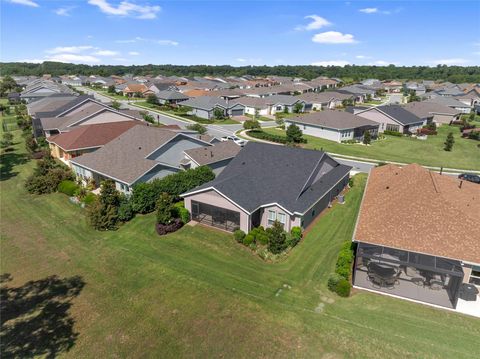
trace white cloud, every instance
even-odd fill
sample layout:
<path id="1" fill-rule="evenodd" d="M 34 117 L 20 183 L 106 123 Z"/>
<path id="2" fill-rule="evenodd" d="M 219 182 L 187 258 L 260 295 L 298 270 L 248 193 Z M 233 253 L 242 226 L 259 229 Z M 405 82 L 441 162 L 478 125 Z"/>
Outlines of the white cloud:
<path id="1" fill-rule="evenodd" d="M 31 0 L 9 0 L 10 3 L 22 5 L 33 7 L 39 7 L 39 5 L 35 2 Z"/>
<path id="2" fill-rule="evenodd" d="M 354 56 L 358 59 L 369 59 L 373 58 L 371 56 L 361 55 L 356 55 L 358 56 Z"/>
<path id="3" fill-rule="evenodd" d="M 312 41 L 317 43 L 330 44 L 347 44 L 356 43 L 357 41 L 355 40 L 353 35 L 349 34 L 344 34 L 340 32 L 334 31 L 327 31 L 329 32 L 319 33 L 317 34 L 312 37 Z"/>
<path id="4" fill-rule="evenodd" d="M 359 12 L 365 13 L 367 14 L 378 13 L 378 8 L 365 8 L 363 9 L 359 9 Z"/>
<path id="5" fill-rule="evenodd" d="M 236 58 L 235 61 L 245 64 L 257 64 L 263 61 L 262 60 L 261 58 Z"/>
<path id="6" fill-rule="evenodd" d="M 47 56 L 44 61 L 49 61 L 73 63 L 80 63 L 84 64 L 97 63 L 101 63 L 100 59 L 90 55 L 81 55 L 69 53 L 63 53 L 59 54 L 56 54 L 52 56 Z"/>
<path id="7" fill-rule="evenodd" d="M 126 0 L 121 2 L 116 6 L 111 4 L 106 0 L 89 0 L 88 3 L 92 5 L 96 6 L 104 13 L 110 15 L 116 16 L 133 17 L 139 19 L 153 19 L 157 17 L 157 13 L 161 11 L 161 7 L 157 5 L 152 6 L 148 5 L 139 5 L 135 3 L 130 2 Z"/>
<path id="8" fill-rule="evenodd" d="M 309 19 L 314 20 L 309 23 L 310 24 L 304 25 L 300 25 L 295 28 L 295 30 L 299 31 L 304 30 L 314 30 L 319 29 L 323 27 L 331 25 L 329 21 L 322 17 L 317 15 L 307 15 L 309 16 L 305 16 L 305 19 Z"/>
<path id="9" fill-rule="evenodd" d="M 140 53 L 136 51 L 131 51 L 127 53 L 132 56 L 136 56 L 140 55 Z"/>
<path id="10" fill-rule="evenodd" d="M 54 9 L 54 13 L 60 16 L 71 16 L 70 11 L 74 9 L 74 7 L 66 7 L 62 8 L 59 8 L 55 10 Z"/>
<path id="11" fill-rule="evenodd" d="M 311 65 L 316 66 L 339 66 L 343 67 L 350 64 L 348 61 L 340 60 L 330 60 L 326 61 L 320 61 L 311 63 Z"/>
<path id="12" fill-rule="evenodd" d="M 247 62 L 247 59 L 242 58 L 241 58 L 234 59 L 238 62 Z"/>
<path id="13" fill-rule="evenodd" d="M 64 53 L 79 53 L 88 50 L 94 49 L 94 47 L 92 46 L 67 46 L 63 47 L 56 47 L 52 49 L 44 51 L 51 54 Z"/>
<path id="14" fill-rule="evenodd" d="M 159 39 L 151 39 L 140 37 L 136 37 L 132 39 L 122 40 L 117 40 L 114 42 L 119 43 L 129 43 L 146 42 L 155 43 L 155 44 L 171 46 L 178 46 L 179 42 L 171 40 Z"/>
<path id="15" fill-rule="evenodd" d="M 449 58 L 445 59 L 441 59 L 430 61 L 428 61 L 426 62 L 432 65 L 439 65 L 437 64 L 446 65 L 464 65 L 470 62 L 470 60 L 462 58 Z"/>
<path id="16" fill-rule="evenodd" d="M 103 56 L 115 56 L 119 55 L 119 52 L 110 50 L 99 50 L 95 52 L 94 55 Z"/>

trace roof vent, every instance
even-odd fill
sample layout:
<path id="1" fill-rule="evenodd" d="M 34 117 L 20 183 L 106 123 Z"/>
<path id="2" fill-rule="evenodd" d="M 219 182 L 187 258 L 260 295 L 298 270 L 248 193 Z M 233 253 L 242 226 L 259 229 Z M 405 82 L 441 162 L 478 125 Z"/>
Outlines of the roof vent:
<path id="1" fill-rule="evenodd" d="M 140 146 L 137 148 L 140 150 L 143 148 Z"/>
<path id="2" fill-rule="evenodd" d="M 245 165 L 247 163 L 243 162 L 242 161 L 242 165 Z"/>
<path id="3" fill-rule="evenodd" d="M 390 187 L 388 186 L 386 186 L 387 191 Z"/>

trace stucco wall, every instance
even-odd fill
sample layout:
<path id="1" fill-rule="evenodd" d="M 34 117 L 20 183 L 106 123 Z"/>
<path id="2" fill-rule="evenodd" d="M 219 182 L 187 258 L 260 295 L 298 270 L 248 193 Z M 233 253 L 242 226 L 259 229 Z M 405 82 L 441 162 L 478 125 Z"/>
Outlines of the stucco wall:
<path id="1" fill-rule="evenodd" d="M 438 124 L 448 124 L 455 119 L 455 116 L 451 115 L 434 114 L 433 121 L 437 123 Z"/>
<path id="2" fill-rule="evenodd" d="M 349 138 L 342 138 L 338 130 L 329 129 L 306 124 L 297 124 L 303 132 L 303 134 L 317 137 L 338 142 Z M 292 123 L 288 121 L 285 121 L 286 128 Z M 352 139 L 353 135 L 353 130 L 352 133 Z"/>
<path id="3" fill-rule="evenodd" d="M 370 110 L 368 111 L 363 112 L 356 114 L 359 116 L 369 119 L 378 123 L 380 123 L 379 130 L 380 133 L 383 133 L 386 129 L 386 124 L 400 125 L 399 126 L 399 132 L 403 132 L 403 126 L 400 124 L 391 119 L 391 118 L 376 110 Z"/>

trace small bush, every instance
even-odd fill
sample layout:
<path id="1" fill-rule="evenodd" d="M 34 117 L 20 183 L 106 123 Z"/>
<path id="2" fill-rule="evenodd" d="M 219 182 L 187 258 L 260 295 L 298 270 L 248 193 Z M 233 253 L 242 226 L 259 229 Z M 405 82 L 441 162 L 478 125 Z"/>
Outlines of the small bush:
<path id="1" fill-rule="evenodd" d="M 190 213 L 186 208 L 182 206 L 183 207 L 178 207 L 178 212 L 177 214 L 181 220 L 184 225 L 190 221 Z"/>
<path id="2" fill-rule="evenodd" d="M 291 244 L 289 244 L 293 247 L 297 245 L 301 239 L 302 237 L 302 230 L 300 227 L 296 226 L 294 228 L 293 226 L 290 233 L 291 237 Z"/>
<path id="3" fill-rule="evenodd" d="M 245 232 L 239 229 L 238 229 L 234 231 L 234 236 L 235 240 L 239 243 L 243 243 L 243 241 L 246 235 Z"/>
<path id="4" fill-rule="evenodd" d="M 61 182 L 60 182 L 58 186 L 58 191 L 61 193 L 63 193 L 71 197 L 74 196 L 78 189 L 78 185 L 73 181 L 69 180 L 65 180 Z"/>
<path id="5" fill-rule="evenodd" d="M 351 248 L 352 245 L 351 242 L 346 242 L 343 246 L 339 254 L 337 259 L 335 272 L 342 276 L 344 278 L 348 280 L 350 276 L 352 268 L 353 259 L 354 259 L 353 251 Z"/>
<path id="6" fill-rule="evenodd" d="M 396 137 L 401 137 L 403 136 L 401 132 L 388 130 L 386 130 L 383 132 L 385 135 L 398 136 Z"/>
<path id="7" fill-rule="evenodd" d="M 91 192 L 88 192 L 83 199 L 83 203 L 88 206 L 89 205 L 91 205 L 96 199 L 96 195 Z"/>
<path id="8" fill-rule="evenodd" d="M 124 197 L 121 202 L 118 208 L 118 219 L 122 222 L 127 222 L 132 219 L 135 215 L 135 213 L 133 210 L 132 206 L 131 201 L 128 200 L 128 198 Z"/>
<path id="9" fill-rule="evenodd" d="M 183 225 L 183 224 L 180 219 L 181 218 L 176 218 L 175 220 L 170 223 L 165 225 L 166 224 L 157 223 L 156 226 L 156 230 L 159 235 L 165 235 L 169 233 L 172 233 L 180 229 Z"/>
<path id="10" fill-rule="evenodd" d="M 267 133 L 261 130 L 251 130 L 247 132 L 247 135 L 255 138 L 273 142 L 285 144 L 288 142 L 286 136 L 284 136 L 272 134 Z"/>
<path id="11" fill-rule="evenodd" d="M 243 240 L 243 244 L 247 246 L 248 246 L 253 243 L 254 243 L 255 237 L 251 234 L 249 234 L 245 236 Z"/>
<path id="12" fill-rule="evenodd" d="M 348 183 L 350 188 L 352 188 L 353 187 L 355 182 L 353 178 L 349 178 L 349 183 Z"/>
<path id="13" fill-rule="evenodd" d="M 329 290 L 335 293 L 338 283 L 344 278 L 337 273 L 331 273 L 328 279 L 327 285 Z"/>
<path id="14" fill-rule="evenodd" d="M 343 297 L 348 297 L 350 294 L 351 289 L 351 285 L 349 281 L 343 278 L 337 283 L 337 284 L 335 292 L 340 296 Z"/>
<path id="15" fill-rule="evenodd" d="M 253 120 L 248 120 L 244 121 L 243 126 L 243 128 L 248 130 L 259 129 L 260 127 L 259 121 L 251 119 Z"/>

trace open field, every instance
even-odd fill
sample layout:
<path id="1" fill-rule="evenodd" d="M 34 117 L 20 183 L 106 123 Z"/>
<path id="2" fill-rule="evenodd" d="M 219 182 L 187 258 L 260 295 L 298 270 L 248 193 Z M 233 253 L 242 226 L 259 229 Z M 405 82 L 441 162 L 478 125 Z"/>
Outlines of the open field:
<path id="1" fill-rule="evenodd" d="M 422 165 L 463 169 L 480 170 L 480 150 L 477 146 L 480 142 L 461 138 L 460 132 L 458 126 L 453 126 L 443 125 L 438 128 L 438 135 L 434 136 L 428 136 L 428 140 L 419 140 L 414 138 L 404 137 L 386 136 L 386 139 L 375 141 L 369 146 L 365 146 L 360 144 L 344 144 L 307 135 L 304 136 L 308 141 L 306 148 L 323 149 L 328 152 L 377 160 L 407 163 L 418 163 Z M 451 152 L 444 151 L 444 142 L 449 132 L 452 132 L 455 138 L 455 143 Z M 275 128 L 263 129 L 270 133 L 284 135 L 285 131 Z"/>
<path id="2" fill-rule="evenodd" d="M 326 290 L 326 279 L 333 268 L 340 245 L 351 238 L 365 180 L 364 176 L 356 177 L 355 186 L 346 194 L 346 205 L 336 205 L 325 213 L 303 241 L 291 252 L 288 258 L 275 264 L 265 263 L 234 241 L 231 235 L 202 227 L 186 227 L 162 239 L 153 231 L 154 215 L 139 216 L 115 232 L 96 232 L 87 227 L 82 209 L 70 203 L 63 194 L 32 196 L 23 191 L 23 183 L 35 164 L 25 157 L 23 142 L 16 130 L 15 151 L 1 154 L 1 273 L 9 273 L 12 280 L 3 284 L 10 288 L 20 288 L 29 293 L 37 293 L 36 300 L 23 303 L 19 306 L 31 305 L 19 326 L 12 326 L 12 320 L 1 324 L 2 350 L 24 358 L 53 352 L 60 357 L 83 358 L 87 357 L 220 358 L 290 358 L 294 357 L 347 358 L 473 358 L 478 354 L 479 320 L 447 311 L 360 291 L 344 300 Z M 59 276 L 46 284 L 39 281 L 53 275 Z"/>

